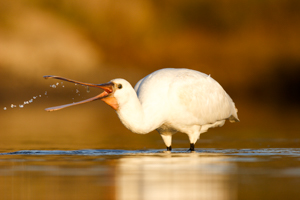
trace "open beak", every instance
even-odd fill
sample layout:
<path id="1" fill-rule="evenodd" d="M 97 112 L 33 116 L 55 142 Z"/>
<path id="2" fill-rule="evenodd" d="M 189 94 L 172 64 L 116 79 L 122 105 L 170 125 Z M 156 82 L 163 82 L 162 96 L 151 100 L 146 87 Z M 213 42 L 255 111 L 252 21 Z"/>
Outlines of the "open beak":
<path id="1" fill-rule="evenodd" d="M 85 103 L 97 100 L 101 100 L 100 99 L 106 102 L 107 104 L 107 101 L 111 102 L 111 100 L 108 100 L 104 98 L 113 99 L 115 98 L 110 95 L 113 94 L 114 84 L 113 82 L 110 82 L 102 84 L 97 84 L 85 83 L 69 79 L 58 76 L 53 76 L 49 75 L 43 77 L 46 79 L 52 78 L 70 82 L 78 84 L 85 86 L 100 88 L 104 90 L 102 93 L 94 97 L 81 101 L 68 104 L 64 105 L 47 108 L 44 110 L 49 111 L 54 111 L 62 109 L 68 107 Z M 111 106 L 114 108 L 111 104 L 110 106 Z"/>

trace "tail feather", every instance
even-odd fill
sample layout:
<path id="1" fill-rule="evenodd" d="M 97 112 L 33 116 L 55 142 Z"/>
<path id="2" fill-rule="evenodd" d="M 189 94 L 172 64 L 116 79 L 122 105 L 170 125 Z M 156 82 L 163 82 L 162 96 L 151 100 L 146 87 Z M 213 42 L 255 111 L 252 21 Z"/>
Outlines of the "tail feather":
<path id="1" fill-rule="evenodd" d="M 236 122 L 240 122 L 240 120 L 234 116 L 232 115 L 228 118 L 229 122 L 233 123 Z"/>
<path id="2" fill-rule="evenodd" d="M 240 119 L 239 121 L 237 114 L 238 110 L 239 109 L 235 108 L 236 112 L 234 113 L 228 118 L 229 122 L 233 123 L 236 122 L 240 122 Z"/>

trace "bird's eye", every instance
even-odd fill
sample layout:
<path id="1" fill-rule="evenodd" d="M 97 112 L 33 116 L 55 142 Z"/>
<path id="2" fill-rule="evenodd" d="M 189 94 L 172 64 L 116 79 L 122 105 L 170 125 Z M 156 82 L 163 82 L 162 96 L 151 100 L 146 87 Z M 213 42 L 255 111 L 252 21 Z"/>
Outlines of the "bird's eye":
<path id="1" fill-rule="evenodd" d="M 118 89 L 122 89 L 122 84 L 118 84 Z"/>

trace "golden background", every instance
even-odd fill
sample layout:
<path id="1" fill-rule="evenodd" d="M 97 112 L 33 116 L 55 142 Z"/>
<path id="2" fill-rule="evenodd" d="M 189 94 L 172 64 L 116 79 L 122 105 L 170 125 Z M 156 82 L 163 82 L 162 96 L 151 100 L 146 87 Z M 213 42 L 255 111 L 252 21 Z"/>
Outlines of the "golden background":
<path id="1" fill-rule="evenodd" d="M 84 87 L 68 83 L 63 84 L 54 80 L 43 80 L 42 75 L 58 75 L 84 82 L 103 83 L 115 78 L 125 78 L 134 85 L 141 78 L 158 69 L 170 67 L 175 68 L 190 68 L 209 74 L 222 85 L 235 102 L 241 122 L 233 124 L 228 123 L 223 127 L 210 130 L 202 135 L 195 147 L 232 148 L 286 147 L 300 147 L 299 131 L 300 109 L 299 79 L 300 69 L 300 2 L 296 0 L 285 0 L 240 1 L 234 0 L 210 1 L 206 0 L 194 1 L 161 0 L 99 1 L 94 0 L 76 1 L 63 0 L 59 1 L 43 0 L 18 0 L 14 1 L 0 1 L 0 110 L 1 122 L 0 145 L 3 152 L 24 149 L 82 149 L 86 148 L 155 149 L 165 149 L 164 145 L 159 135 L 155 132 L 145 135 L 133 134 L 122 125 L 114 111 L 102 102 L 95 102 L 50 113 L 46 112 L 44 108 L 86 99 L 102 91 L 93 88 L 89 94 Z M 173 140 L 173 148 L 189 148 L 188 139 L 185 134 L 175 134 Z M 48 87 L 58 82 L 56 88 Z M 32 103 L 23 105 L 32 98 Z M 11 103 L 17 107 L 11 109 Z"/>

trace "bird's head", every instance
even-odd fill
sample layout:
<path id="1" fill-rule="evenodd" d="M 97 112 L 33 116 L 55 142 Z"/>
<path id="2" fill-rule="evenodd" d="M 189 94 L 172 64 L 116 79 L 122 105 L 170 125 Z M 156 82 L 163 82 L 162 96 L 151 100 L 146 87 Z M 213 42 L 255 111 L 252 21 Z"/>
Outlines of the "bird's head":
<path id="1" fill-rule="evenodd" d="M 78 84 L 86 86 L 100 88 L 104 90 L 103 92 L 96 96 L 82 101 L 64 105 L 47 108 L 46 111 L 54 111 L 62 109 L 67 107 L 81 104 L 89 102 L 96 100 L 101 100 L 108 104 L 110 106 L 115 110 L 118 110 L 120 106 L 126 102 L 130 93 L 130 92 L 134 91 L 132 87 L 129 82 L 123 79 L 115 79 L 103 84 L 97 84 L 85 83 L 65 78 L 57 76 L 44 76 L 45 79 L 52 78 L 58 79 Z"/>
<path id="2" fill-rule="evenodd" d="M 113 109 L 117 110 L 128 101 L 129 97 L 133 94 L 130 93 L 134 92 L 134 90 L 129 82 L 123 79 L 117 78 L 119 79 L 114 79 L 107 83 L 111 85 L 111 93 L 110 93 L 106 96 L 100 99 L 103 101 L 113 108 Z"/>

